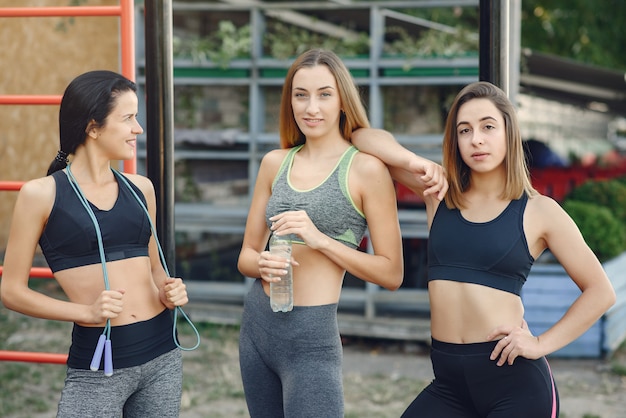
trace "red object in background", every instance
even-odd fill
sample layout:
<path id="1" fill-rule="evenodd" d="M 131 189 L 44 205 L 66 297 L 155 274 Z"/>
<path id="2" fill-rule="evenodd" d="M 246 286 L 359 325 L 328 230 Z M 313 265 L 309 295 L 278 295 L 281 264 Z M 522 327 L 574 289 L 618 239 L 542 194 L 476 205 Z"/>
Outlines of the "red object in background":
<path id="1" fill-rule="evenodd" d="M 68 355 L 66 354 L 31 352 L 10 351 L 0 350 L 0 361 L 29 362 L 40 363 L 63 364 L 67 364 Z"/>
<path id="2" fill-rule="evenodd" d="M 540 193 L 551 197 L 557 201 L 562 202 L 570 191 L 575 187 L 580 185 L 588 180 L 607 180 L 626 176 L 626 157 L 620 162 L 607 167 L 589 166 L 550 167 L 544 168 L 532 168 L 530 171 L 533 187 Z M 403 185 L 396 182 L 395 186 L 397 199 L 399 206 L 410 207 L 419 207 L 425 205 L 422 196 L 418 195 Z"/>
<path id="3" fill-rule="evenodd" d="M 544 168 L 534 168 L 530 170 L 532 184 L 538 192 L 551 197 L 557 201 L 562 202 L 569 192 L 575 187 L 580 185 L 588 180 L 608 180 L 621 177 L 626 176 L 626 159 L 621 160 L 623 161 L 609 167 L 587 166 L 554 167 Z"/>
<path id="4" fill-rule="evenodd" d="M 400 183 L 395 182 L 396 197 L 399 204 L 405 206 L 421 206 L 425 204 L 422 196 L 416 194 L 405 186 Z"/>

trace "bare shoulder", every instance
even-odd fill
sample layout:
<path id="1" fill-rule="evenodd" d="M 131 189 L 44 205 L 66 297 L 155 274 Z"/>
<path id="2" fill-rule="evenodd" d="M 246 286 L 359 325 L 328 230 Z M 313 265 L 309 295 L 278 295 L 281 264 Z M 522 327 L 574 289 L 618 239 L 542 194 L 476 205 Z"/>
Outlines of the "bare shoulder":
<path id="1" fill-rule="evenodd" d="M 559 203 L 552 198 L 541 194 L 529 197 L 526 209 L 528 213 L 529 212 L 538 216 L 551 216 L 560 213 L 564 212 L 562 208 Z"/>
<path id="2" fill-rule="evenodd" d="M 27 181 L 28 182 L 24 183 L 19 192 L 16 204 L 16 211 L 40 211 L 47 215 L 52 209 L 56 195 L 56 186 L 54 178 L 51 176 L 47 176 Z"/>
<path id="3" fill-rule="evenodd" d="M 19 194 L 22 199 L 36 199 L 36 201 L 48 200 L 53 201 L 55 197 L 56 189 L 56 185 L 53 176 L 46 176 L 25 182 L 21 188 Z"/>
<path id="4" fill-rule="evenodd" d="M 147 177 L 139 174 L 127 173 L 120 173 L 124 176 L 144 193 L 146 196 L 154 194 L 154 186 L 151 180 Z"/>
<path id="5" fill-rule="evenodd" d="M 553 230 L 557 230 L 563 227 L 563 225 L 571 223 L 571 218 L 558 202 L 549 196 L 541 195 L 537 195 L 529 198 L 524 216 L 527 221 L 533 224 L 541 230 L 545 232 Z"/>
<path id="6" fill-rule="evenodd" d="M 290 150 L 291 149 L 284 149 L 275 149 L 268 152 L 263 156 L 262 160 L 262 164 L 273 166 L 275 165 L 280 166 L 280 165 Z"/>
<path id="7" fill-rule="evenodd" d="M 259 176 L 269 176 L 273 178 L 275 176 L 284 160 L 290 150 L 291 149 L 275 149 L 268 152 L 263 156 L 259 169 Z"/>
<path id="8" fill-rule="evenodd" d="M 356 152 L 352 165 L 356 171 L 359 176 L 364 176 L 367 180 L 368 176 L 377 176 L 384 175 L 389 176 L 389 172 L 386 165 L 378 158 L 372 155 L 362 152 Z"/>
<path id="9" fill-rule="evenodd" d="M 349 181 L 350 189 L 353 199 L 357 201 L 361 198 L 368 197 L 379 204 L 385 201 L 395 203 L 395 196 L 392 178 L 386 165 L 379 159 L 369 154 L 358 152 L 355 155 L 350 168 Z"/>

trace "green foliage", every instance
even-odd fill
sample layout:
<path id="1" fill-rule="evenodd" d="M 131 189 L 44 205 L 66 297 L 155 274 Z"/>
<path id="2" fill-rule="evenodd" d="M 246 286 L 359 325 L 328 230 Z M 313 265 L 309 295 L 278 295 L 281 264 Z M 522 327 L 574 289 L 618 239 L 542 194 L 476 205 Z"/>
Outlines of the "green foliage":
<path id="1" fill-rule="evenodd" d="M 387 27 L 383 49 L 384 54 L 392 56 L 397 55 L 409 58 L 422 57 L 453 57 L 464 56 L 468 54 L 477 54 L 479 48 L 478 37 L 479 15 L 477 7 L 427 7 L 400 9 L 401 13 L 421 19 L 425 23 L 414 26 L 409 31 L 405 27 L 392 25 Z"/>
<path id="2" fill-rule="evenodd" d="M 454 7 L 429 7 L 405 8 L 398 10 L 402 13 L 442 25 L 453 27 L 461 27 L 466 30 L 470 30 L 477 34 L 479 23 L 479 7 L 471 6 L 466 7 L 456 6 Z"/>
<path id="3" fill-rule="evenodd" d="M 605 0 L 601 1 L 585 0 L 523 0 L 522 5 L 522 47 L 529 48 L 538 51 L 571 58 L 577 61 L 609 68 L 626 69 L 626 56 L 623 52 L 623 46 L 626 39 L 626 27 L 623 23 L 626 19 L 626 3 L 622 0 Z"/>
<path id="4" fill-rule="evenodd" d="M 626 230 L 621 222 L 615 218 L 609 209 L 594 203 L 572 200 L 564 200 L 563 207 L 577 225 L 586 241 L 589 246 L 601 262 L 606 261 L 618 255 L 626 249 Z"/>
<path id="5" fill-rule="evenodd" d="M 617 181 L 621 184 L 625 186 L 626 186 L 626 176 L 622 176 L 624 177 L 619 177 L 614 180 Z"/>
<path id="6" fill-rule="evenodd" d="M 182 202 L 196 202 L 200 200 L 201 196 L 201 192 L 193 177 L 193 174 L 186 160 L 180 160 L 175 163 L 175 172 L 177 180 L 175 184 L 175 192 L 176 200 Z"/>
<path id="7" fill-rule="evenodd" d="M 401 55 L 408 58 L 436 56 L 441 57 L 449 57 L 462 56 L 472 52 L 477 54 L 479 49 L 477 36 L 467 29 L 458 26 L 456 33 L 448 33 L 437 30 L 429 30 L 424 32 L 417 38 L 413 37 L 404 28 L 392 26 L 387 29 L 387 34 L 393 34 L 395 39 L 385 43 L 383 50 L 388 55 Z"/>
<path id="8" fill-rule="evenodd" d="M 580 201 L 599 205 L 608 208 L 615 217 L 623 224 L 626 230 L 626 185 L 617 180 L 590 180 L 575 188 L 569 193 L 566 199 Z"/>
<path id="9" fill-rule="evenodd" d="M 563 206 L 579 227 L 583 236 L 600 261 L 605 261 L 617 255 L 626 250 L 626 184 L 621 180 L 590 180 L 575 188 L 566 196 Z"/>
<path id="10" fill-rule="evenodd" d="M 523 0 L 522 5 L 521 43 L 523 47 L 568 58 L 587 63 L 609 68 L 626 69 L 626 56 L 621 50 L 626 38 L 626 25 L 622 24 L 626 17 L 626 2 L 619 0 L 606 0 L 599 2 L 588 0 Z M 405 8 L 401 12 L 438 24 L 446 25 L 457 29 L 456 35 L 436 29 L 426 31 L 418 37 L 392 35 L 398 28 L 391 28 L 392 37 L 385 42 L 386 54 L 403 53 L 408 56 L 435 54 L 449 55 L 460 47 L 462 52 L 477 51 L 476 35 L 479 21 L 478 8 L 474 7 L 435 8 Z M 270 56 L 280 59 L 286 59 L 297 55 L 312 47 L 320 47 L 333 50 L 343 57 L 369 54 L 369 39 L 367 33 L 359 33 L 355 39 L 345 39 L 333 38 L 279 22 L 268 24 L 268 30 L 263 39 L 264 47 Z M 249 24 L 238 27 L 231 21 L 221 21 L 217 30 L 206 38 L 185 38 L 175 37 L 173 42 L 174 56 L 189 58 L 199 61 L 210 60 L 225 69 L 234 58 L 246 58 L 250 56 L 251 46 L 251 34 Z M 71 0 L 78 3 L 85 0 Z"/>
<path id="11" fill-rule="evenodd" d="M 351 57 L 369 54 L 369 35 L 366 33 L 358 33 L 356 37 L 345 39 L 335 38 L 309 31 L 305 29 L 279 22 L 273 22 L 268 25 L 268 30 L 263 39 L 263 43 L 264 47 L 272 57 L 279 59 L 285 59 L 296 56 L 312 48 L 321 48 L 331 50 L 337 54 L 344 57 Z"/>
<path id="12" fill-rule="evenodd" d="M 173 37 L 173 56 L 183 58 L 191 58 L 196 61 L 211 61 L 223 69 L 228 68 L 232 60 L 238 58 L 246 58 L 250 57 L 251 51 L 251 32 L 250 25 L 244 25 L 238 28 L 232 21 L 224 20 L 219 22 L 218 29 L 207 37 L 203 38 L 187 38 Z"/>
<path id="13" fill-rule="evenodd" d="M 626 376 L 626 365 L 621 364 L 617 363 L 613 363 L 611 366 L 611 372 L 620 376 Z"/>

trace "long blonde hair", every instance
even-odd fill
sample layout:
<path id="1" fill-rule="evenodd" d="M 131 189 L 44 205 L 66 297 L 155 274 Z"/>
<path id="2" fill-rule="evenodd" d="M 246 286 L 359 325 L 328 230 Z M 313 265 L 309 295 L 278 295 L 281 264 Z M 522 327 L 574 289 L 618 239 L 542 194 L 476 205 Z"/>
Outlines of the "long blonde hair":
<path id="1" fill-rule="evenodd" d="M 509 200 L 518 199 L 525 193 L 532 197 L 538 193 L 532 186 L 523 148 L 522 139 L 515 108 L 504 92 L 496 86 L 488 82 L 475 82 L 464 87 L 455 98 L 449 111 L 444 132 L 443 147 L 443 165 L 448 174 L 449 189 L 445 197 L 446 205 L 450 208 L 464 208 L 464 202 L 463 193 L 470 187 L 470 170 L 461 157 L 458 146 L 457 119 L 459 110 L 462 105 L 474 99 L 484 98 L 492 102 L 502 115 L 505 122 L 506 146 L 507 150 L 504 163 L 506 172 L 505 186 L 501 198 Z"/>
<path id="2" fill-rule="evenodd" d="M 370 126 L 368 118 L 356 85 L 350 73 L 345 65 L 335 53 L 321 49 L 311 49 L 301 54 L 294 62 L 289 69 L 283 87 L 280 106 L 279 123 L 280 143 L 282 148 L 290 148 L 305 143 L 306 139 L 295 120 L 291 101 L 294 75 L 297 71 L 303 68 L 310 68 L 319 65 L 326 65 L 336 79 L 342 109 L 339 128 L 344 139 L 350 140 L 351 134 L 356 129 Z"/>

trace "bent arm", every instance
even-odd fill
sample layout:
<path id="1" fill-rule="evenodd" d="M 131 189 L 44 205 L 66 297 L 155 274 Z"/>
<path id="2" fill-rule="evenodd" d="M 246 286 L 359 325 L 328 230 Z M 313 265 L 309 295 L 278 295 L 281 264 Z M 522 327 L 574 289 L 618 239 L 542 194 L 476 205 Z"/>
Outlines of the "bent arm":
<path id="1" fill-rule="evenodd" d="M 448 188 L 448 183 L 442 166 L 432 161 L 417 155 L 399 144 L 388 131 L 370 128 L 361 128 L 352 133 L 351 142 L 361 151 L 375 156 L 384 162 L 388 167 L 393 179 L 401 183 L 417 194 L 421 194 L 425 197 L 432 196 L 441 202 Z"/>
<path id="2" fill-rule="evenodd" d="M 391 291 L 398 289 L 402 283 L 404 273 L 402 240 L 397 210 L 397 202 L 392 179 L 385 165 L 370 156 L 361 155 L 359 159 L 355 161 L 355 169 L 351 185 L 358 183 L 358 189 L 362 197 L 362 208 L 366 217 L 371 244 L 373 250 L 372 254 L 345 248 L 340 251 L 333 251 L 325 252 L 329 257 L 342 266 L 349 272 L 360 279 L 377 284 Z M 346 250 L 353 251 L 357 254 L 343 254 Z"/>
<path id="3" fill-rule="evenodd" d="M 297 211 L 285 212 L 272 218 L 275 230 L 281 233 L 298 235 L 309 247 L 320 252 L 338 266 L 363 280 L 377 284 L 390 290 L 395 290 L 402 284 L 403 274 L 402 244 L 397 212 L 395 194 L 392 181 L 386 166 L 379 160 L 369 155 L 360 153 L 355 156 L 349 175 L 349 188 L 354 202 L 362 211 L 366 218 L 373 249 L 373 254 L 362 252 L 347 246 L 322 233 L 312 222 L 305 211 Z"/>
<path id="4" fill-rule="evenodd" d="M 271 194 L 271 185 L 275 174 L 283 158 L 276 152 L 270 152 L 264 156 L 261 162 L 246 223 L 242 246 L 238 259 L 237 267 L 241 274 L 247 277 L 254 278 L 260 278 L 259 263 L 260 253 L 265 249 L 270 233 L 265 220 L 265 212 L 268 200 Z"/>
<path id="5" fill-rule="evenodd" d="M 545 232 L 544 237 L 547 246 L 582 292 L 558 322 L 538 337 L 544 355 L 551 353 L 569 344 L 585 332 L 615 303 L 616 297 L 613 287 L 600 262 L 586 243 L 575 223 L 563 209 L 555 202 L 550 199 L 544 199 L 545 203 L 542 207 L 544 215 Z"/>
<path id="6" fill-rule="evenodd" d="M 99 322 L 90 312 L 89 306 L 56 299 L 31 289 L 28 285 L 32 263 L 39 238 L 42 232 L 54 199 L 54 188 L 50 183 L 53 179 L 37 179 L 25 184 L 19 192 L 14 209 L 4 261 L 2 280 L 0 284 L 0 293 L 2 302 L 6 308 L 34 317 L 53 320 L 88 323 L 95 323 Z"/>
<path id="7" fill-rule="evenodd" d="M 152 234 L 149 243 L 149 254 L 151 274 L 153 282 L 158 290 L 160 302 L 169 309 L 173 309 L 177 306 L 184 306 L 188 301 L 186 286 L 180 278 L 173 278 L 169 276 L 164 267 L 161 258 L 161 254 L 158 247 L 157 238 Z M 156 197 L 153 184 L 148 178 L 138 175 L 130 175 L 126 174 L 132 181 L 142 192 L 146 200 L 148 215 L 153 225 L 156 225 Z"/>

